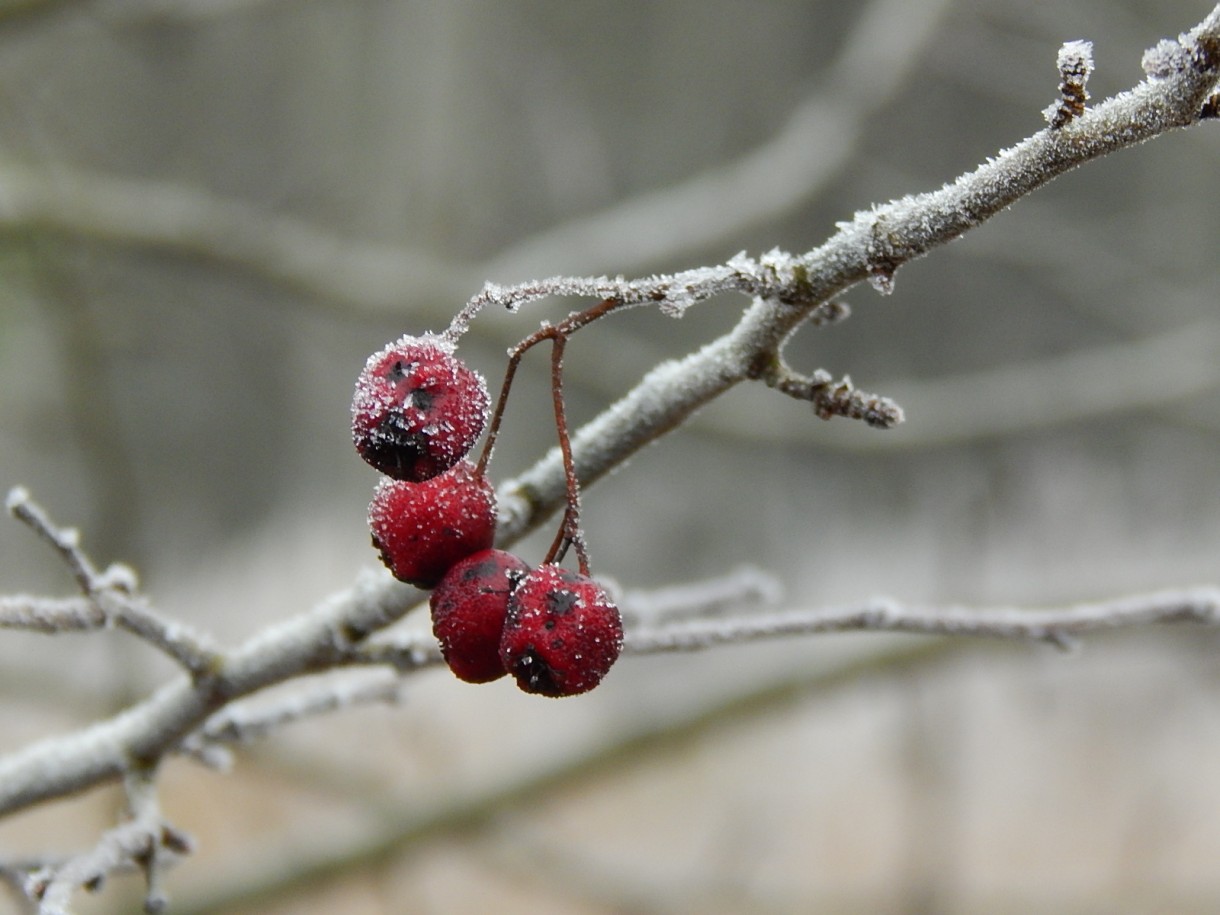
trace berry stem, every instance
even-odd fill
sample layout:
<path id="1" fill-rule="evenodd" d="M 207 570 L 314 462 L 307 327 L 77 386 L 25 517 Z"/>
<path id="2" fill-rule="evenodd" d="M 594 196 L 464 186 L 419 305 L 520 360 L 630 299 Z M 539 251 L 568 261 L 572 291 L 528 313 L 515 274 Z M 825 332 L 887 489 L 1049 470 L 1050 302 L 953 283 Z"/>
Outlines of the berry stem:
<path id="1" fill-rule="evenodd" d="M 519 344 L 510 354 L 501 388 L 488 428 L 483 448 L 476 466 L 476 475 L 480 477 L 484 476 L 487 465 L 490 459 L 499 430 L 513 379 L 525 349 Z"/>
<path id="2" fill-rule="evenodd" d="M 483 476 L 491 457 L 518 366 L 526 351 L 546 340 L 552 341 L 552 394 L 559 445 L 564 465 L 566 488 L 566 503 L 563 521 L 546 557 L 546 562 L 560 561 L 570 546 L 575 548 L 581 573 L 589 575 L 589 562 L 584 538 L 580 526 L 580 501 L 579 482 L 574 466 L 563 394 L 563 356 L 568 338 L 576 331 L 599 319 L 625 303 L 620 298 L 608 298 L 587 309 L 569 314 L 567 318 L 555 325 L 545 323 L 521 341 L 510 351 L 504 379 L 488 428 L 484 446 L 476 466 L 476 476 Z"/>
<path id="3" fill-rule="evenodd" d="M 566 487 L 566 502 L 563 520 L 556 538 L 543 562 L 549 563 L 559 561 L 569 545 L 575 548 L 581 573 L 588 576 L 590 572 L 586 545 L 580 523 L 580 487 L 572 454 L 563 393 L 563 357 L 568 335 L 554 336 L 552 352 L 552 394 L 558 439 L 564 468 Z"/>
<path id="4" fill-rule="evenodd" d="M 489 424 L 484 446 L 477 464 L 477 472 L 482 476 L 490 459 L 500 428 L 515 374 L 522 358 L 527 351 L 545 340 L 565 339 L 576 331 L 625 304 L 620 298 L 608 298 L 583 311 L 571 313 L 562 321 L 554 325 L 545 322 L 534 332 L 518 343 L 510 352 L 504 380 Z"/>

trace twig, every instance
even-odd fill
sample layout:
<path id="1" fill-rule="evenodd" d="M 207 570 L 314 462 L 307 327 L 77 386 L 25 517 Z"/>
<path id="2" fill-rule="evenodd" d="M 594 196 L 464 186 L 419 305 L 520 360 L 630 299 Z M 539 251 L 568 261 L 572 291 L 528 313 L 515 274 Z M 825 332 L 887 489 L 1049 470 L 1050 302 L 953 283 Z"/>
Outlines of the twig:
<path id="1" fill-rule="evenodd" d="M 366 672 L 363 676 L 331 679 L 319 684 L 301 685 L 282 695 L 230 704 L 182 742 L 179 751 L 197 757 L 215 767 L 218 758 L 214 755 L 221 744 L 245 744 L 264 737 L 291 724 L 354 706 L 398 702 L 404 687 L 401 678 L 393 673 L 382 670 L 371 676 Z"/>
<path id="2" fill-rule="evenodd" d="M 962 235 L 1012 203 L 1082 163 L 1199 121 L 1204 103 L 1220 78 L 1220 5 L 1178 43 L 1176 56 L 1163 52 L 1177 64 L 1081 114 L 1058 130 L 1044 129 L 940 189 L 859 212 L 822 246 L 798 257 L 776 251 L 756 261 L 739 256 L 723 267 L 679 274 L 683 281 L 675 287 L 673 276 L 619 284 L 619 293 L 599 280 L 560 278 L 555 294 L 591 294 L 574 288 L 593 281 L 598 297 L 620 296 L 632 301 L 671 300 L 676 288 L 681 290 L 680 308 L 731 287 L 756 298 L 734 330 L 685 358 L 657 366 L 628 394 L 572 436 L 572 453 L 580 479 L 586 487 L 649 442 L 683 422 L 699 408 L 743 380 L 757 376 L 796 327 L 825 302 L 836 300 L 850 287 L 866 280 L 881 292 L 892 290 L 893 276 L 902 265 Z M 563 504 L 565 492 L 560 456 L 553 453 L 501 490 L 502 536 L 509 539 L 532 528 Z M 504 305 L 537 295 L 529 284 L 501 292 Z"/>
<path id="3" fill-rule="evenodd" d="M 714 617 L 730 612 L 737 613 L 748 612 L 750 608 L 771 607 L 779 602 L 782 590 L 780 582 L 775 576 L 754 567 L 743 567 L 724 576 L 647 591 L 635 590 L 624 592 L 617 600 L 625 620 L 633 624 L 651 625 L 683 619 Z"/>
<path id="4" fill-rule="evenodd" d="M 818 447 L 877 452 L 945 446 L 1009 435 L 1142 410 L 1154 410 L 1163 417 L 1175 402 L 1220 388 L 1220 321 L 1200 321 L 1141 339 L 1097 345 L 1055 356 L 926 380 L 892 379 L 884 385 L 917 421 L 905 423 L 891 434 L 819 439 Z M 751 441 L 811 441 L 807 429 L 786 419 L 773 417 L 731 401 L 722 403 L 716 411 L 699 414 L 691 425 L 711 435 L 737 437 L 748 433 Z"/>
<path id="5" fill-rule="evenodd" d="M 385 665 L 393 668 L 401 674 L 439 665 L 442 659 L 436 640 L 430 636 L 409 633 L 392 637 L 378 637 L 352 647 L 346 657 L 344 664 L 375 666 Z"/>
<path id="6" fill-rule="evenodd" d="M 796 327 L 851 286 L 867 279 L 884 291 L 901 265 L 952 239 L 1076 165 L 1197 121 L 1220 76 L 1220 6 L 1177 45 L 1178 51 L 1159 55 L 1169 63 L 1134 89 L 1097 105 L 1057 130 L 1044 129 L 946 187 L 859 213 L 822 246 L 798 257 L 777 252 L 759 259 L 735 258 L 723 267 L 687 272 L 676 287 L 672 276 L 619 285 L 603 299 L 652 289 L 677 312 L 723 283 L 754 298 L 735 330 L 685 358 L 658 366 L 630 393 L 572 436 L 572 464 L 586 487 L 649 442 L 687 419 L 696 409 L 743 380 L 756 377 Z M 418 600 L 418 595 L 383 575 L 366 577 L 309 613 L 271 627 L 228 655 L 215 673 L 202 679 L 178 678 L 122 714 L 72 735 L 45 740 L 0 760 L 0 815 L 124 776 L 134 760 L 155 761 L 173 749 L 228 702 L 295 677 L 353 663 L 353 646 L 403 616 Z M 565 475 L 562 456 L 553 452 L 499 491 L 503 514 L 498 540 L 508 544 L 540 523 L 565 501 Z"/>
<path id="7" fill-rule="evenodd" d="M 128 773 L 125 782 L 128 806 L 127 821 L 105 833 L 93 849 L 59 864 L 32 872 L 26 880 L 26 894 L 39 902 L 39 915 L 68 915 L 71 896 L 80 888 L 96 891 L 110 874 L 136 867 L 145 874 L 147 885 L 144 904 L 145 911 L 151 913 L 163 912 L 168 901 L 160 886 L 163 868 L 177 858 L 190 853 L 193 846 L 189 838 L 165 822 L 161 815 L 155 789 L 155 772 L 138 768 Z"/>
<path id="8" fill-rule="evenodd" d="M 827 372 L 819 369 L 810 376 L 802 376 L 795 372 L 780 358 L 775 358 L 760 377 L 768 386 L 796 399 L 810 401 L 816 415 L 825 420 L 837 416 L 861 420 L 873 428 L 890 429 L 902 423 L 905 419 L 903 410 L 893 399 L 857 390 L 847 375 L 837 382 Z"/>
<path id="9" fill-rule="evenodd" d="M 859 607 L 778 613 L 711 621 L 681 622 L 649 629 L 638 628 L 627 634 L 623 653 L 645 654 L 663 652 L 703 650 L 718 645 L 789 636 L 848 631 L 879 631 L 934 635 L 970 636 L 1043 642 L 1062 648 L 1074 647 L 1076 637 L 1091 631 L 1184 622 L 1216 625 L 1220 620 L 1220 588 L 1203 588 L 1187 591 L 1170 591 L 1053 609 L 991 608 L 984 609 L 907 607 L 889 600 L 878 600 Z"/>
<path id="10" fill-rule="evenodd" d="M 363 638 L 395 621 L 418 603 L 418 592 L 391 579 L 387 573 L 379 572 L 360 576 L 353 587 L 321 603 L 313 611 L 268 628 L 231 652 L 213 675 L 197 681 L 186 676 L 170 682 L 136 706 L 112 718 L 70 735 L 48 738 L 0 759 L 0 816 L 52 798 L 78 792 L 99 783 L 123 777 L 134 761 L 154 761 L 175 749 L 191 733 L 225 705 L 264 688 L 301 676 L 359 662 L 353 649 Z"/>
<path id="11" fill-rule="evenodd" d="M 44 598 L 26 595 L 0 596 L 0 628 L 15 629 L 51 634 L 72 631 L 88 631 L 103 628 L 108 624 L 108 616 L 92 600 L 85 598 Z"/>
<path id="12" fill-rule="evenodd" d="M 908 677 L 954 657 L 962 645 L 947 638 L 892 647 L 814 670 L 807 668 L 660 720 L 646 723 L 568 759 L 487 792 L 457 799 L 421 816 L 416 810 L 385 818 L 393 826 L 335 849 L 293 860 L 290 867 L 266 871 L 249 884 L 226 886 L 205 899 L 183 905 L 177 915 L 218 915 L 241 909 L 261 909 L 283 901 L 287 896 L 313 889 L 356 870 L 376 869 L 387 862 L 396 862 L 440 837 L 479 828 L 508 812 L 602 777 L 621 777 L 627 767 L 682 748 L 708 736 L 799 702 L 810 702 L 868 678 Z"/>
<path id="13" fill-rule="evenodd" d="M 25 490 L 19 487 L 10 491 L 5 505 L 13 516 L 28 526 L 52 547 L 71 571 L 81 591 L 95 609 L 92 617 L 85 618 L 63 605 L 52 604 L 45 608 L 51 613 L 25 627 L 46 632 L 56 632 L 55 621 L 63 621 L 69 629 L 97 628 L 101 625 L 113 624 L 133 633 L 175 660 L 196 678 L 210 675 L 221 663 L 221 655 L 208 638 L 183 624 L 169 621 L 152 610 L 138 594 L 135 572 L 125 566 L 113 565 L 99 572 L 79 545 L 79 537 L 76 531 L 55 526 L 42 508 L 33 501 Z M 37 611 L 39 607 L 27 606 L 26 611 Z M 95 625 L 93 615 L 99 618 Z"/>

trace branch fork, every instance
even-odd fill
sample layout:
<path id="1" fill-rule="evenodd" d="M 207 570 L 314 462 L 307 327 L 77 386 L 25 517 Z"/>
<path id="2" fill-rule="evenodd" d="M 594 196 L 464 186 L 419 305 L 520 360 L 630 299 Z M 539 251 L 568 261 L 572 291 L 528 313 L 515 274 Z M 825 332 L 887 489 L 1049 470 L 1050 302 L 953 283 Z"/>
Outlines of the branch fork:
<path id="1" fill-rule="evenodd" d="M 847 315 L 838 297 L 864 281 L 886 294 L 901 265 L 960 235 L 1068 170 L 1095 158 L 1217 115 L 1220 72 L 1220 10 L 1219 6 L 1178 42 L 1163 42 L 1145 56 L 1146 79 L 1131 90 L 1088 109 L 1085 105 L 1092 56 L 1077 42 L 1059 53 L 1060 98 L 1048 115 L 1051 125 L 938 190 L 904 198 L 855 215 L 821 246 L 798 256 L 774 250 L 754 260 L 741 254 L 725 264 L 633 281 L 603 277 L 563 277 L 510 287 L 488 285 L 462 309 L 447 332 L 455 341 L 478 311 L 490 303 L 514 310 L 526 302 L 556 295 L 592 298 L 601 304 L 572 316 L 562 332 L 544 327 L 538 339 L 552 340 L 552 370 L 560 372 L 566 336 L 596 316 L 636 305 L 655 305 L 676 317 L 714 295 L 732 292 L 752 297 L 736 328 L 694 352 L 656 367 L 630 392 L 582 428 L 568 434 L 558 397 L 555 417 L 569 443 L 501 487 L 499 542 L 509 545 L 563 506 L 566 519 L 553 550 L 582 549 L 572 481 L 587 486 L 736 384 L 756 378 L 813 405 L 819 415 L 848 416 L 885 428 L 902 419 L 898 405 L 819 370 L 805 377 L 782 362 L 783 345 L 802 323 L 826 324 Z M 271 686 L 335 668 L 377 664 L 407 672 L 429 666 L 438 659 L 415 642 L 370 639 L 419 604 L 419 595 L 384 575 L 363 577 L 310 612 L 272 626 L 231 651 L 221 652 L 210 638 L 159 615 L 140 594 L 134 574 L 120 565 L 97 570 L 70 530 L 59 527 L 19 488 L 6 499 L 9 511 L 47 542 L 74 575 L 81 597 L 49 601 L 20 597 L 0 600 L 0 626 L 52 633 L 113 626 L 129 631 L 176 661 L 184 673 L 123 713 L 72 734 L 47 739 L 0 759 L 0 816 L 111 781 L 124 780 L 130 817 L 103 836 L 91 852 L 39 873 L 29 886 L 47 914 L 65 910 L 67 894 L 125 866 L 144 870 L 149 887 L 145 906 L 153 911 L 164 905 L 158 874 L 176 856 L 189 852 L 189 840 L 160 817 L 153 792 L 157 763 L 173 751 L 218 759 L 220 745 L 260 734 L 289 721 L 356 701 L 382 701 L 390 694 L 378 684 L 340 695 L 322 688 L 301 702 L 242 710 L 235 701 Z M 628 650 L 640 653 L 687 650 L 774 636 L 850 630 L 983 635 L 1067 644 L 1079 634 L 1097 629 L 1187 621 L 1216 624 L 1220 602 L 1213 588 L 1041 611 L 922 609 L 881 601 L 843 610 L 750 614 L 731 619 L 703 613 L 689 594 L 677 619 L 652 618 L 628 633 Z M 751 588 L 735 583 L 745 602 Z"/>

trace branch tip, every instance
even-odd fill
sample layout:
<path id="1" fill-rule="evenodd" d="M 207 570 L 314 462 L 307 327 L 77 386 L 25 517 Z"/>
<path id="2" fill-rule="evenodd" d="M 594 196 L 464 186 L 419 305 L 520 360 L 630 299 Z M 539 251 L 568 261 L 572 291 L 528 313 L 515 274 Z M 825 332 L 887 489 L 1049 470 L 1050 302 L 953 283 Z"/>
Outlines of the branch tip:
<path id="1" fill-rule="evenodd" d="M 860 420 L 872 428 L 891 429 L 905 420 L 904 412 L 899 404 L 887 397 L 862 391 L 856 388 L 849 375 L 837 381 L 824 369 L 819 369 L 809 376 L 803 376 L 793 371 L 780 359 L 773 359 L 764 368 L 760 376 L 767 385 L 793 398 L 810 402 L 816 415 L 825 421 L 837 416 Z"/>
<path id="2" fill-rule="evenodd" d="M 11 514 L 16 516 L 21 507 L 27 504 L 30 500 L 30 494 L 27 488 L 19 485 L 11 488 L 6 495 L 5 504 L 6 510 Z"/>

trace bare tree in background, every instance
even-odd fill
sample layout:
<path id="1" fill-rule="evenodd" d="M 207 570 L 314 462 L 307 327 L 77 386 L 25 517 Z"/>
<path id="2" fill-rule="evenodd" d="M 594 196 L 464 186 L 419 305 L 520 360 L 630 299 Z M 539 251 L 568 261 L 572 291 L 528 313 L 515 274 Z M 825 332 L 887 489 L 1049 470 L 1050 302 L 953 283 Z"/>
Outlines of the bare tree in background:
<path id="1" fill-rule="evenodd" d="M 888 296 L 907 264 L 967 233 L 1071 169 L 1182 128 L 1209 130 L 1220 113 L 1220 6 L 1187 32 L 1146 51 L 1142 82 L 1090 105 L 1093 46 L 1073 39 L 1058 51 L 1058 94 L 1048 92 L 1044 126 L 943 187 L 859 210 L 812 250 L 734 256 L 715 266 L 659 273 L 638 279 L 580 274 L 609 248 L 631 265 L 696 249 L 734 220 L 743 229 L 777 220 L 852 159 L 852 142 L 898 86 L 946 4 L 870 3 L 842 44 L 822 92 L 797 110 L 781 133 L 718 170 L 535 234 L 491 257 L 460 263 L 396 244 L 355 244 L 302 220 L 177 184 L 64 165 L 0 164 L 3 219 L 10 233 L 33 227 L 145 252 L 174 252 L 249 272 L 259 278 L 368 315 L 390 310 L 404 294 L 434 302 L 467 302 L 455 326 L 481 328 L 498 344 L 525 336 L 535 325 L 528 303 L 551 298 L 602 300 L 696 323 L 709 300 L 743 296 L 746 307 L 730 329 L 686 354 L 658 361 L 633 388 L 579 427 L 571 442 L 579 479 L 588 487 L 746 381 L 808 404 L 821 419 L 858 420 L 875 437 L 895 435 L 910 399 L 861 389 L 849 375 L 805 366 L 804 341 L 829 333 L 851 314 L 843 295 L 867 287 Z M 0 813 L 8 816 L 109 785 L 122 786 L 120 818 L 62 854 L 0 853 L 0 870 L 23 905 L 47 914 L 71 911 L 79 890 L 98 890 L 113 873 L 140 872 L 147 911 L 175 910 L 163 888 L 168 867 L 194 852 L 191 825 L 167 814 L 160 798 L 162 773 L 176 756 L 220 769 L 233 765 L 233 748 L 326 713 L 397 701 L 421 673 L 441 661 L 430 632 L 397 626 L 421 604 L 421 595 L 378 571 L 229 647 L 202 621 L 181 619 L 154 605 L 130 567 L 95 564 L 87 541 L 44 507 L 43 494 L 15 486 L 6 500 L 10 513 L 47 545 L 74 577 L 78 595 L 50 598 L 18 594 L 0 599 L 0 627 L 58 636 L 119 629 L 151 647 L 176 668 L 151 692 L 84 727 L 14 746 L 0 760 Z M 863 557 L 855 603 L 828 607 L 803 593 L 782 600 L 778 579 L 750 568 L 661 589 L 633 589 L 631 568 L 607 568 L 622 581 L 628 655 L 674 653 L 783 637 L 850 631 L 966 636 L 1073 647 L 1091 631 L 1176 622 L 1215 624 L 1220 616 L 1220 586 L 1187 587 L 1167 578 L 1163 590 L 1135 595 L 1113 591 L 1034 610 L 1016 593 L 1007 606 L 983 608 L 875 598 Z M 356 838 L 200 896 L 195 912 L 255 906 L 354 868 L 377 867 L 413 844 L 490 822 L 649 747 L 685 740 L 718 722 L 748 716 L 781 697 L 882 672 L 901 674 L 955 650 L 957 638 L 897 642 L 861 659 L 737 689 L 720 701 L 662 722 L 644 721 L 499 788 L 378 822 Z M 923 389 L 924 403 L 954 405 L 936 417 L 914 416 L 911 435 L 944 438 L 1038 425 L 1047 412 L 1063 420 L 1136 404 L 1160 405 L 1216 385 L 1215 326 L 1202 323 L 1082 354 L 1063 354 L 1015 372 L 985 369 Z M 564 500 L 564 467 L 553 450 L 499 486 L 499 544 L 515 544 L 552 520 Z M 586 332 L 568 358 L 576 379 L 596 374 L 599 360 L 615 360 L 612 318 Z M 243 3 L 147 5 L 140 15 L 226 16 Z M 13 5 L 12 17 L 54 15 L 57 3 Z M 552 264 L 572 264 L 574 274 L 512 282 Z"/>

